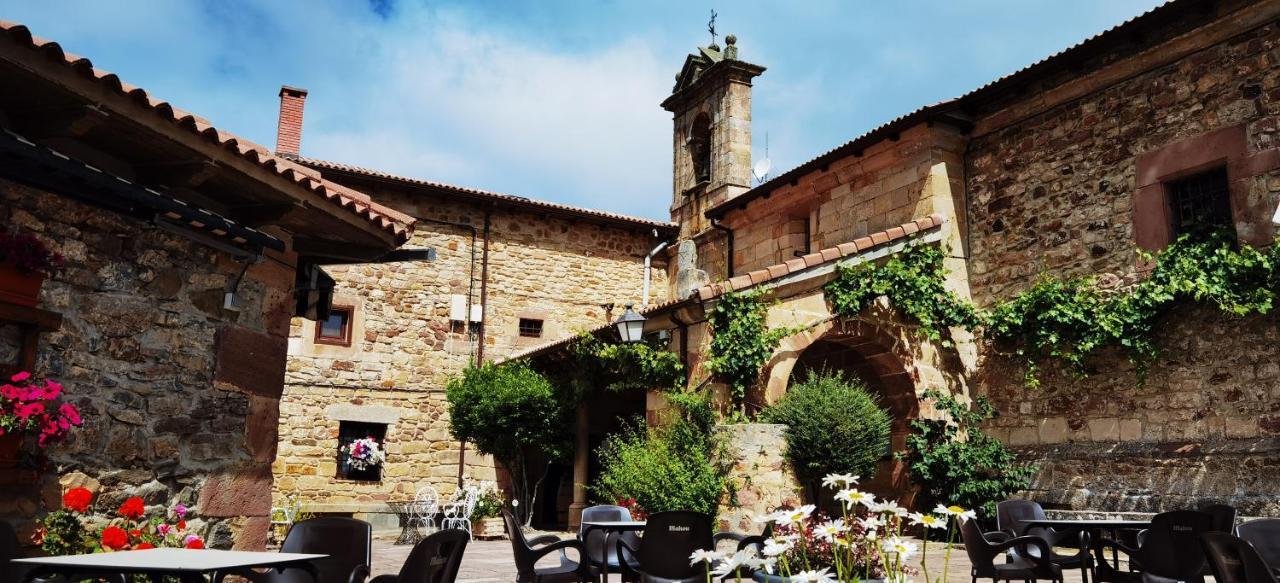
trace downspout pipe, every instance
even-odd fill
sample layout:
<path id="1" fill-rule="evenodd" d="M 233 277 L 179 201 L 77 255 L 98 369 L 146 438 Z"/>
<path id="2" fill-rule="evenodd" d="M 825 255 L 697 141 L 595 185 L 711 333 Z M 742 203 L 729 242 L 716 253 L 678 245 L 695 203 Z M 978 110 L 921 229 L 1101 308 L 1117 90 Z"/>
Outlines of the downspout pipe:
<path id="1" fill-rule="evenodd" d="M 715 229 L 722 231 L 726 234 L 726 280 L 734 277 L 734 267 L 733 263 L 734 251 L 734 231 L 731 229 L 722 225 L 718 218 L 711 218 L 711 226 Z"/>
<path id="2" fill-rule="evenodd" d="M 656 246 L 645 256 L 644 263 L 644 272 L 642 298 L 642 306 L 648 306 L 651 287 L 651 269 L 652 258 L 665 249 L 670 244 L 670 240 L 664 240 Z"/>

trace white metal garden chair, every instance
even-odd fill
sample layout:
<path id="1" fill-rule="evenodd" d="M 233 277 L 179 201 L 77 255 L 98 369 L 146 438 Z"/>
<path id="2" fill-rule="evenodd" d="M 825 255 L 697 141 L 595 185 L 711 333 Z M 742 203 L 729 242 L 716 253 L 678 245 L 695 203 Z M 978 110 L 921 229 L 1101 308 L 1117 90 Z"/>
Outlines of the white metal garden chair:
<path id="1" fill-rule="evenodd" d="M 425 528 L 428 532 L 436 530 L 435 516 L 440 510 L 440 496 L 437 490 L 431 486 L 425 486 L 417 490 L 411 519 L 413 526 Z"/>
<path id="2" fill-rule="evenodd" d="M 478 502 L 479 490 L 476 486 L 468 486 L 456 492 L 457 496 L 454 502 L 444 508 L 444 516 L 441 527 L 445 529 L 454 528 L 465 530 L 470 540 L 472 532 L 471 518 Z"/>

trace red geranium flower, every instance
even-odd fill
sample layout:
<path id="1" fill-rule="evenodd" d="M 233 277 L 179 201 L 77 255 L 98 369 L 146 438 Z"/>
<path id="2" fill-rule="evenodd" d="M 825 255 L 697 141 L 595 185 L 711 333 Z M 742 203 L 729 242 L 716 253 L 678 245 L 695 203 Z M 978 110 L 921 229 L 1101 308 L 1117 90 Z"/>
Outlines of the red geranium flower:
<path id="1" fill-rule="evenodd" d="M 185 548 L 192 549 L 204 549 L 205 547 L 204 543 L 201 539 L 197 538 L 192 538 L 185 543 Z"/>
<path id="2" fill-rule="evenodd" d="M 157 548 L 153 544 L 146 542 L 141 542 L 134 546 L 134 550 L 141 550 L 152 549 Z"/>
<path id="3" fill-rule="evenodd" d="M 77 487 L 67 491 L 63 497 L 63 505 L 68 509 L 78 513 L 85 513 L 93 498 L 92 492 L 85 488 L 81 487 Z"/>
<path id="4" fill-rule="evenodd" d="M 141 518 L 145 512 L 145 508 L 143 500 L 139 497 L 131 497 L 124 502 L 118 510 L 119 514 L 124 517 L 133 520 L 137 520 Z"/>
<path id="5" fill-rule="evenodd" d="M 179 520 L 177 527 L 180 530 L 185 530 L 187 526 L 185 520 Z"/>
<path id="6" fill-rule="evenodd" d="M 128 534 L 121 528 L 114 526 L 108 526 L 103 531 L 101 537 L 101 543 L 104 548 L 115 550 L 123 549 L 128 543 Z"/>

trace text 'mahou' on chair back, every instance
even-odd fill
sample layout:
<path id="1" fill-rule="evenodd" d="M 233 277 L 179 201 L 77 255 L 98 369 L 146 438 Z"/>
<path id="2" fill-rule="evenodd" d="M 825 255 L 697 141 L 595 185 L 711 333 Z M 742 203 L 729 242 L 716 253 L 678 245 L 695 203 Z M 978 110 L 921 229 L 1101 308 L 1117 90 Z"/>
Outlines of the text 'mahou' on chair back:
<path id="1" fill-rule="evenodd" d="M 1153 518 L 1140 550 L 1140 562 L 1145 573 L 1179 581 L 1200 581 L 1207 566 L 1200 536 L 1213 530 L 1213 517 L 1201 511 L 1180 510 L 1158 514 Z"/>
<path id="2" fill-rule="evenodd" d="M 695 579 L 702 580 L 706 576 L 704 564 L 690 565 L 689 557 L 696 550 L 711 550 L 713 546 L 712 517 L 702 513 L 690 511 L 669 511 L 649 514 L 636 558 L 641 572 L 649 579 L 656 578 L 672 580 Z"/>
<path id="3" fill-rule="evenodd" d="M 357 519 L 342 517 L 320 517 L 297 522 L 290 528 L 281 547 L 281 552 L 290 553 L 325 554 L 327 558 L 313 561 L 319 576 L 314 583 L 349 583 L 352 572 L 361 567 L 368 568 L 371 562 L 371 527 L 369 523 Z M 312 583 L 310 576 L 299 569 L 287 569 L 283 572 L 269 571 L 256 581 L 275 583 Z"/>

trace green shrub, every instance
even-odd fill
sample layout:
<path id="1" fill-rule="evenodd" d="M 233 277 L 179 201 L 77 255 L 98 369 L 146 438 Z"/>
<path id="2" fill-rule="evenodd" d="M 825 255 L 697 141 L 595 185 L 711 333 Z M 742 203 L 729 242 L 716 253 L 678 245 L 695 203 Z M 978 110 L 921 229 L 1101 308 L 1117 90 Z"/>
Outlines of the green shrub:
<path id="1" fill-rule="evenodd" d="M 811 485 L 830 473 L 848 473 L 869 477 L 874 473 L 877 463 L 888 452 L 891 417 L 860 380 L 846 377 L 838 371 L 817 373 L 811 371 L 802 381 L 792 384 L 783 398 L 762 414 L 765 422 L 786 424 L 786 457 L 800 482 Z"/>
<path id="2" fill-rule="evenodd" d="M 994 407 L 984 398 L 978 397 L 971 407 L 966 407 L 951 396 L 934 390 L 924 392 L 924 397 L 934 399 L 937 408 L 949 414 L 953 422 L 920 419 L 912 422 L 913 433 L 907 439 L 907 457 L 912 478 L 922 485 L 928 503 L 943 502 L 977 510 L 987 516 L 994 516 L 996 503 L 1029 486 L 1030 479 L 1036 470 L 1035 466 L 1018 463 L 1015 455 L 998 440 L 982 432 L 979 425 L 996 414 Z"/>
<path id="3" fill-rule="evenodd" d="M 513 498 L 521 503 L 515 507 L 518 517 L 527 522 L 528 512 L 532 508 L 537 487 L 551 462 L 567 457 L 571 447 L 569 428 L 573 427 L 571 406 L 546 378 L 521 363 L 498 365 L 487 363 L 479 367 L 470 367 L 448 383 L 446 390 L 450 416 L 449 425 L 451 434 L 457 439 L 472 443 L 481 454 L 491 455 L 512 473 Z M 529 461 L 541 458 L 546 464 L 537 473 L 536 483 L 530 484 Z"/>
<path id="4" fill-rule="evenodd" d="M 716 516 L 719 503 L 728 486 L 728 468 L 718 461 L 716 440 L 707 425 L 708 414 L 712 415 L 709 402 L 704 398 L 694 398 L 681 394 L 672 402 L 685 411 L 684 415 L 670 424 L 659 427 L 647 427 L 642 419 L 637 419 L 622 431 L 609 437 L 597 450 L 603 469 L 591 490 L 604 502 L 613 503 L 632 498 L 646 513 L 673 510 L 692 510 Z"/>

